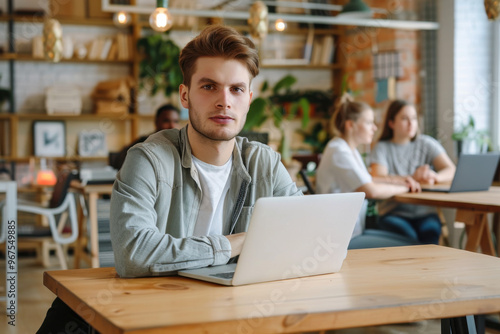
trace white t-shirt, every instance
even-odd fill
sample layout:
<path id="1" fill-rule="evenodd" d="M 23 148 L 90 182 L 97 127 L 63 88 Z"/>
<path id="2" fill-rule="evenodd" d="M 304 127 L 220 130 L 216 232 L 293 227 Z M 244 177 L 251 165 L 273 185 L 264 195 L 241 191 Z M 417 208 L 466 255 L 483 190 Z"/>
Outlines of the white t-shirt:
<path id="1" fill-rule="evenodd" d="M 338 137 L 329 141 L 324 151 L 316 173 L 316 189 L 318 193 L 335 193 L 352 192 L 363 185 L 372 182 L 372 177 L 368 172 L 364 164 L 360 153 L 356 150 L 352 150 L 344 139 Z M 363 232 L 366 216 L 367 200 L 365 200 L 353 233 L 352 237 L 359 235 Z"/>
<path id="2" fill-rule="evenodd" d="M 232 166 L 232 157 L 222 166 L 210 165 L 192 156 L 193 166 L 197 171 L 202 192 L 202 199 L 193 235 L 195 236 L 218 235 L 222 235 L 223 217 L 223 208 L 224 200 L 229 188 L 229 182 Z"/>

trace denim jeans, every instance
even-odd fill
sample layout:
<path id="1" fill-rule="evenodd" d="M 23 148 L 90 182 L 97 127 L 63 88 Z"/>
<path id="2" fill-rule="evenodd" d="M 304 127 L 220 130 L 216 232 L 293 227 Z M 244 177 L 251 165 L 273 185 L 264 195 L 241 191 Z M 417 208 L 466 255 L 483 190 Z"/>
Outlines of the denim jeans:
<path id="1" fill-rule="evenodd" d="M 416 240 L 423 244 L 438 244 L 441 231 L 441 221 L 435 213 L 424 216 L 415 218 L 404 218 L 399 216 L 388 214 L 381 217 L 378 224 L 380 229 L 397 233 Z"/>
<path id="2" fill-rule="evenodd" d="M 389 247 L 402 246 L 417 245 L 420 243 L 415 239 L 406 237 L 400 234 L 394 233 L 393 232 L 375 229 L 366 229 L 362 234 L 355 237 L 351 239 L 348 249 L 378 248 L 379 247 Z"/>

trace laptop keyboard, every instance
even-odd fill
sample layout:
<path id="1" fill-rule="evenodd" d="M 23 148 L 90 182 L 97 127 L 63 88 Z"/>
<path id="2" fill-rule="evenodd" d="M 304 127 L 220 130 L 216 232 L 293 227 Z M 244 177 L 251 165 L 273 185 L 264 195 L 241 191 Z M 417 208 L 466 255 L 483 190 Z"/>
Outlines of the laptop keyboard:
<path id="1" fill-rule="evenodd" d="M 234 275 L 234 272 L 222 272 L 224 273 L 219 273 L 211 274 L 210 276 L 216 277 L 219 278 L 228 279 L 232 279 Z"/>

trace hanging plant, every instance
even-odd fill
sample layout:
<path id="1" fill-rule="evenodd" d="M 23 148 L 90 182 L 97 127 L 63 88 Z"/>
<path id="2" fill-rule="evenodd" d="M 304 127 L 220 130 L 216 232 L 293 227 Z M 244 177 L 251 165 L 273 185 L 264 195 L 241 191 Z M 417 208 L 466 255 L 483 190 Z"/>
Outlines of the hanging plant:
<path id="1" fill-rule="evenodd" d="M 141 60 L 139 64 L 139 85 L 140 89 L 147 89 L 152 97 L 162 90 L 167 98 L 173 93 L 178 92 L 178 88 L 183 80 L 182 72 L 179 63 L 180 48 L 169 38 L 168 33 L 164 34 L 153 34 L 139 39 L 137 44 Z"/>

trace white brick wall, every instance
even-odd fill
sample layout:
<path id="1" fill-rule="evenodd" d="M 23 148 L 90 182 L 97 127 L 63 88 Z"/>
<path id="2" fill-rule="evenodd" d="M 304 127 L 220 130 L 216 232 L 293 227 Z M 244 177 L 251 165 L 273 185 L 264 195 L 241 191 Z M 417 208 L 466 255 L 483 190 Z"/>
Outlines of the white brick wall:
<path id="1" fill-rule="evenodd" d="M 60 63 L 56 64 L 42 61 L 16 61 L 14 69 L 15 77 L 15 100 L 17 113 L 39 113 L 44 112 L 44 98 L 47 88 L 54 85 L 76 85 L 82 93 L 83 105 L 83 112 L 90 113 L 92 109 L 90 95 L 96 84 L 100 81 L 122 78 L 130 74 L 130 65 L 121 63 Z M 112 27 L 62 25 L 63 35 L 70 37 L 74 45 L 81 43 L 87 45 L 94 39 L 98 37 L 115 35 L 119 30 Z M 42 34 L 43 25 L 39 23 L 31 23 L 15 23 L 15 29 L 16 43 L 31 43 L 31 39 Z M 1 63 L 6 67 L 7 62 Z"/>
<path id="2" fill-rule="evenodd" d="M 48 87 L 55 85 L 74 85 L 78 87 L 82 95 L 84 113 L 91 113 L 92 109 L 92 102 L 90 96 L 95 85 L 100 81 L 114 79 L 124 77 L 129 74 L 129 66 L 126 64 L 98 64 L 64 63 L 54 64 L 43 62 L 16 62 L 15 67 L 15 94 L 16 108 L 19 113 L 42 113 L 45 111 L 44 102 L 45 92 Z"/>

